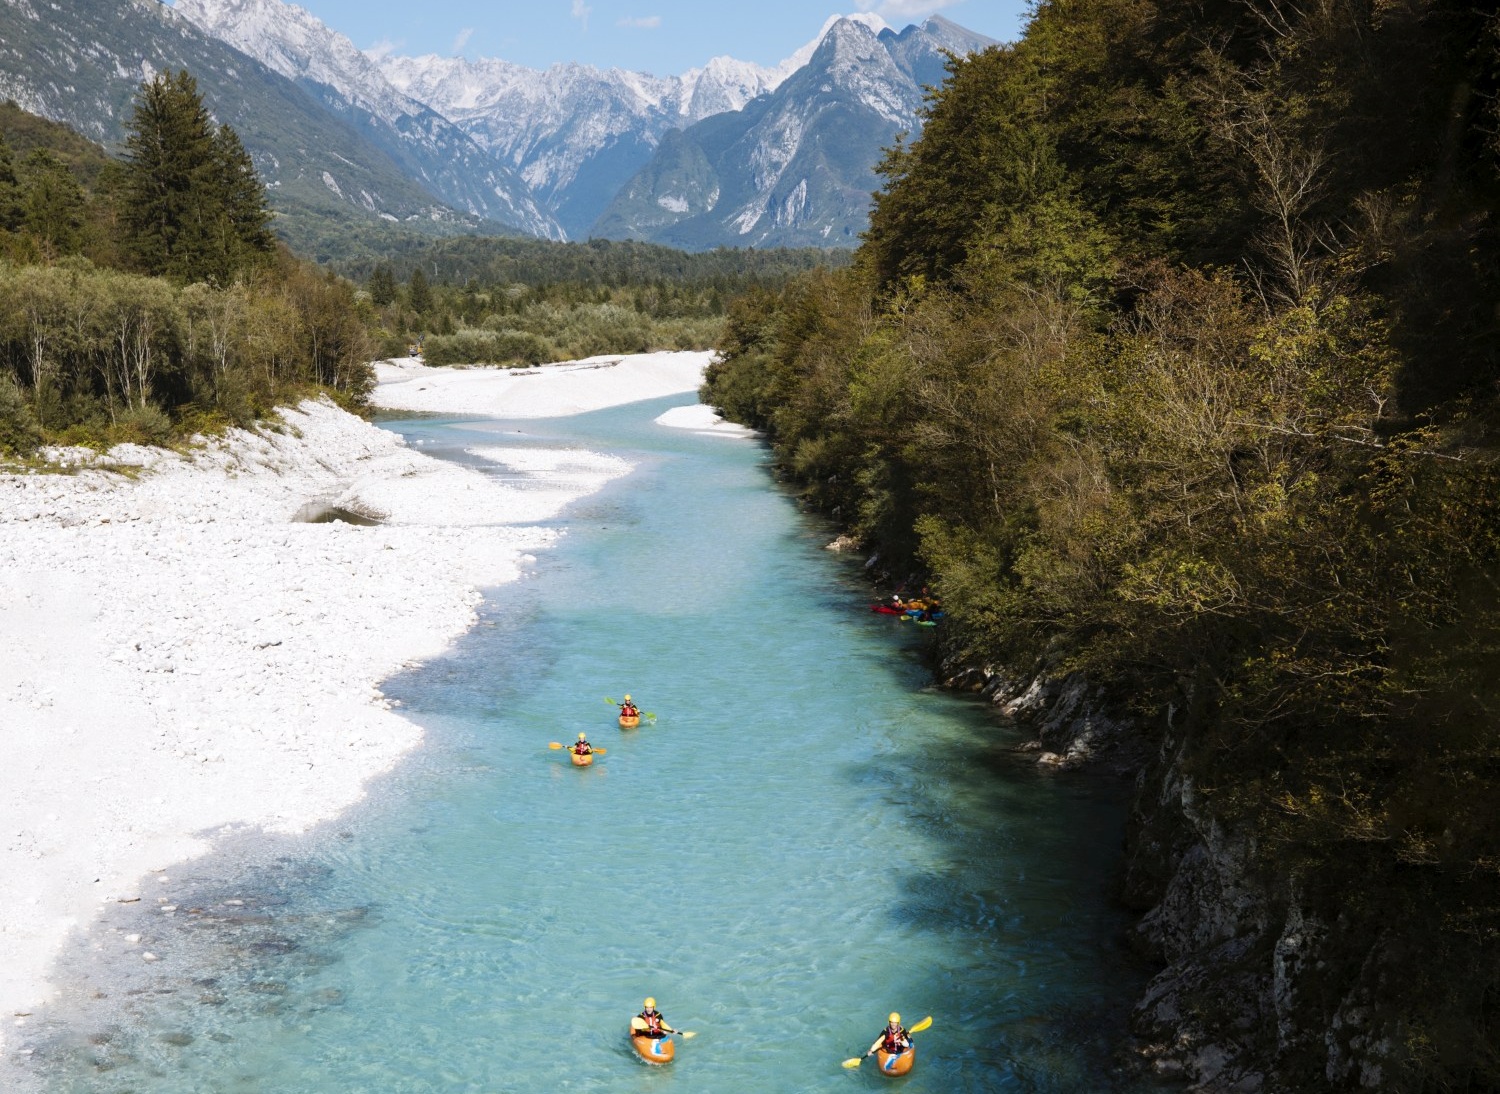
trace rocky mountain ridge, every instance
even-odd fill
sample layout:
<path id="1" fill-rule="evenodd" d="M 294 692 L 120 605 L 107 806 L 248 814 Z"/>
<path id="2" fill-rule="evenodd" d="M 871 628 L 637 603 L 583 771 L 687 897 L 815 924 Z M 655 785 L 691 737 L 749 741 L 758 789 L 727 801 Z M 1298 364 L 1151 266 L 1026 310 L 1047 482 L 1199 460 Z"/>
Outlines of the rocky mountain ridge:
<path id="1" fill-rule="evenodd" d="M 875 15 L 832 16 L 814 39 L 774 69 L 722 56 L 676 77 L 561 63 L 543 71 L 501 60 L 361 54 L 348 39 L 284 0 L 177 0 L 179 10 L 201 28 L 286 76 L 371 138 L 443 199 L 476 214 L 495 216 L 535 234 L 646 239 L 691 247 L 799 242 L 822 246 L 849 246 L 862 230 L 880 151 L 899 133 L 919 127 L 923 87 L 943 79 L 944 50 L 965 53 L 991 43 L 939 17 L 897 33 Z M 684 162 L 710 154 L 698 133 L 684 143 L 673 136 L 718 120 L 711 133 L 734 134 L 708 175 Z M 680 226 L 735 194 L 733 215 Z M 811 133 L 812 143 L 801 156 L 774 148 Z M 687 168 L 703 185 L 686 189 L 675 180 Z M 828 95 L 847 99 L 843 112 L 828 109 Z M 787 164 L 808 166 L 797 179 L 785 178 Z M 665 192 L 657 193 L 661 176 L 672 176 Z M 524 200 L 509 179 L 530 189 Z"/>
<path id="2" fill-rule="evenodd" d="M 275 0 L 176 0 L 175 11 L 207 34 L 252 57 L 299 86 L 332 113 L 380 147 L 414 179 L 443 201 L 471 215 L 511 225 L 533 235 L 560 240 L 564 233 L 550 213 L 534 198 L 530 186 L 439 112 L 403 94 L 386 79 L 376 62 L 302 8 Z"/>
<path id="3" fill-rule="evenodd" d="M 942 82 L 948 52 L 966 55 L 993 43 L 937 16 L 899 32 L 865 20 L 841 19 L 831 23 L 804 65 L 768 93 L 735 112 L 717 115 L 664 138 L 655 155 L 619 192 L 594 226 L 593 233 L 605 238 L 646 240 L 691 249 L 718 246 L 855 246 L 867 222 L 871 195 L 881 184 L 875 170 L 883 149 L 920 128 L 926 87 Z"/>
<path id="4" fill-rule="evenodd" d="M 125 135 L 124 124 L 142 82 L 163 71 L 186 69 L 194 75 L 210 112 L 237 131 L 267 186 L 280 230 L 289 231 L 308 251 L 328 225 L 353 221 L 399 223 L 440 231 L 463 230 L 466 217 L 445 204 L 381 148 L 278 73 L 204 32 L 158 0 L 69 0 L 67 20 L 54 18 L 57 5 L 35 0 L 0 0 L 0 98 L 10 98 L 25 110 L 65 125 L 107 147 L 117 147 Z"/>

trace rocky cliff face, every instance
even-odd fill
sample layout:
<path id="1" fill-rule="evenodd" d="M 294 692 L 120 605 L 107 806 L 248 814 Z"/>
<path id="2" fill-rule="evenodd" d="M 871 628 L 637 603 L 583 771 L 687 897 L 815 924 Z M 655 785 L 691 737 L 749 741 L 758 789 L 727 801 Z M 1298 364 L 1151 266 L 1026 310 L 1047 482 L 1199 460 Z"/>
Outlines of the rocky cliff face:
<path id="1" fill-rule="evenodd" d="M 1125 900 L 1142 913 L 1130 941 L 1162 965 L 1132 1016 L 1140 1055 L 1149 1071 L 1209 1094 L 1320 1090 L 1391 1090 L 1392 1054 L 1402 1039 L 1402 1018 L 1378 1002 L 1390 995 L 1380 930 L 1361 909 L 1344 906 L 1339 879 L 1265 868 L 1267 850 L 1216 817 L 1208 794 L 1188 772 L 1181 746 L 1190 709 L 1170 710 L 1158 734 L 1109 712 L 1102 694 L 1080 677 L 1019 676 L 949 666 L 948 686 L 978 691 L 1037 735 L 1022 748 L 1037 753 L 1039 764 L 1062 770 L 1102 765 L 1135 777 L 1137 788 L 1126 841 L 1127 869 Z"/>
<path id="2" fill-rule="evenodd" d="M 174 11 L 210 37 L 225 42 L 296 84 L 331 113 L 392 158 L 407 175 L 454 208 L 545 238 L 561 239 L 564 231 L 534 197 L 528 185 L 460 128 L 435 111 L 398 91 L 369 57 L 303 9 L 279 0 L 177 0 Z"/>
<path id="3" fill-rule="evenodd" d="M 1128 839 L 1127 900 L 1145 911 L 1135 930 L 1135 943 L 1164 964 L 1135 1010 L 1135 1028 L 1144 1041 L 1143 1053 L 1158 1074 L 1186 1078 L 1202 1091 L 1387 1090 L 1394 1048 L 1401 1040 L 1401 1017 L 1378 1005 L 1387 973 L 1381 936 L 1362 909 L 1346 905 L 1337 877 L 1305 877 L 1294 868 L 1267 869 L 1276 852 L 1220 821 L 1209 807 L 1208 795 L 1183 768 L 1177 729 L 1169 718 L 1159 751 L 1141 771 Z"/>
<path id="4" fill-rule="evenodd" d="M 832 20 L 804 63 L 770 91 L 733 112 L 719 114 L 665 136 L 650 161 L 625 183 L 591 229 L 592 235 L 614 239 L 640 239 L 693 250 L 722 246 L 780 246 L 853 247 L 867 224 L 871 193 L 881 185 L 876 170 L 882 150 L 921 127 L 925 85 L 939 85 L 945 77 L 946 51 L 967 55 L 993 43 L 937 16 L 899 32 L 861 18 Z"/>

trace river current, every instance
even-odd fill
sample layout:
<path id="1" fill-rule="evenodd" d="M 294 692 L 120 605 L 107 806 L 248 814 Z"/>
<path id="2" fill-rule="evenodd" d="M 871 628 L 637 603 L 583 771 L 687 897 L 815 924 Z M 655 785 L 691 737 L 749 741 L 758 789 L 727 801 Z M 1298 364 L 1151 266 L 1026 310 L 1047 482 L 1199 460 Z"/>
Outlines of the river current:
<path id="1" fill-rule="evenodd" d="M 858 564 L 822 549 L 832 533 L 773 484 L 765 451 L 755 440 L 689 433 L 653 423 L 678 397 L 551 421 L 395 420 L 384 423 L 430 453 L 459 459 L 474 445 L 580 446 L 625 456 L 637 468 L 564 514 L 567 533 L 523 581 L 490 591 L 477 626 L 448 654 L 384 685 L 429 735 L 418 755 L 372 786 L 367 804 L 304 840 L 248 841 L 172 879 L 181 910 L 165 928 L 153 909 L 119 911 L 107 929 L 171 931 L 160 967 L 110 969 L 103 953 L 76 953 L 63 1021 L 42 1041 L 31 1072 L 45 1090 L 151 1094 L 351 1092 L 793 1092 L 874 1090 L 894 1081 L 906 1092 L 1139 1090 L 1120 1070 L 1124 1013 L 1145 975 L 1120 942 L 1127 920 L 1113 902 L 1124 810 L 1119 787 L 1091 776 L 1048 776 L 1012 749 L 1022 736 L 979 702 L 933 689 L 922 655 L 929 632 L 871 612 Z M 910 1025 L 931 1014 L 913 1074 L 898 1081 L 839 1064 L 867 1048 L 892 1008 Z M 639 1063 L 623 1031 L 648 994 L 676 1027 L 697 1031 L 665 1069 Z M 578 770 L 548 746 L 582 732 L 608 754 Z M 657 722 L 623 732 L 605 700 L 628 692 Z M 486 474 L 526 477 L 482 462 Z"/>

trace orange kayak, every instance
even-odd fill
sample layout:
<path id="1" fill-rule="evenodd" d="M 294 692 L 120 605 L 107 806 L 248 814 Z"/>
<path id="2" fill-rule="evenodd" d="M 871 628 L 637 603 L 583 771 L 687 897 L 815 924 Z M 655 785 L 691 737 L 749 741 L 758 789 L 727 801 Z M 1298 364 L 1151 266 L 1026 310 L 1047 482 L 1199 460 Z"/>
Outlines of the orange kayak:
<path id="1" fill-rule="evenodd" d="M 673 1036 L 654 1038 L 632 1033 L 630 1039 L 635 1050 L 642 1059 L 651 1064 L 665 1064 L 673 1060 L 675 1053 L 675 1045 Z"/>
<path id="2" fill-rule="evenodd" d="M 635 728 L 639 726 L 640 722 L 640 715 L 627 716 L 622 714 L 619 718 L 619 724 L 621 728 Z"/>
<path id="3" fill-rule="evenodd" d="M 877 1049 L 876 1058 L 879 1071 L 883 1074 L 893 1076 L 899 1076 L 907 1074 L 914 1067 L 915 1055 L 914 1046 L 898 1054 L 891 1054 L 882 1049 Z"/>
<path id="4" fill-rule="evenodd" d="M 594 753 L 589 753 L 581 755 L 569 748 L 569 752 L 573 765 L 584 767 L 591 765 L 594 761 Z"/>

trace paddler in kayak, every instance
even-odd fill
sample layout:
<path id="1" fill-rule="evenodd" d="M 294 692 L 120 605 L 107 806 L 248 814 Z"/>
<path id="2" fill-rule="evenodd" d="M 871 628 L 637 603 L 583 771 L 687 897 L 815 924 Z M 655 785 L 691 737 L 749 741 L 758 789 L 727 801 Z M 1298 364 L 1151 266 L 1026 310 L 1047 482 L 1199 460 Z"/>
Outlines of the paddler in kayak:
<path id="1" fill-rule="evenodd" d="M 864 1055 L 867 1058 L 882 1049 L 889 1055 L 897 1056 L 911 1048 L 910 1034 L 901 1024 L 899 1013 L 892 1012 L 889 1016 L 887 1025 Z"/>
<path id="2" fill-rule="evenodd" d="M 586 734 L 581 731 L 578 735 L 577 743 L 569 746 L 569 750 L 575 754 L 580 756 L 592 754 L 594 750 L 586 738 Z"/>
<path id="3" fill-rule="evenodd" d="M 627 693 L 624 697 L 624 701 L 621 705 L 620 714 L 622 718 L 626 718 L 639 717 L 639 709 L 633 704 L 630 694 Z"/>
<path id="4" fill-rule="evenodd" d="M 656 1039 L 678 1032 L 666 1022 L 662 1014 L 656 1010 L 656 1002 L 654 997 L 647 997 L 644 1001 L 643 1009 L 631 1022 L 634 1034 Z"/>

